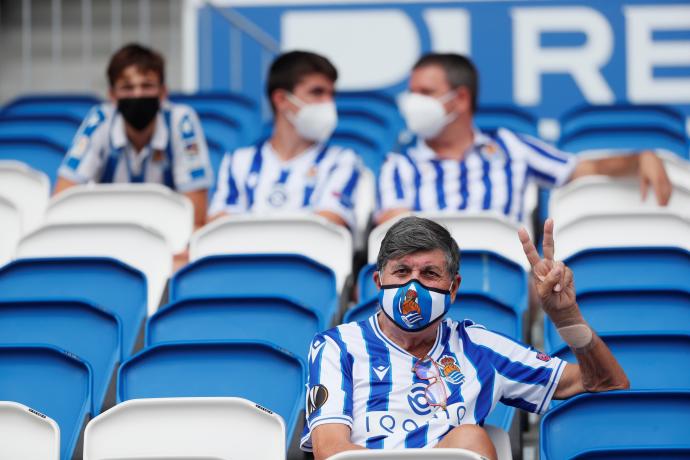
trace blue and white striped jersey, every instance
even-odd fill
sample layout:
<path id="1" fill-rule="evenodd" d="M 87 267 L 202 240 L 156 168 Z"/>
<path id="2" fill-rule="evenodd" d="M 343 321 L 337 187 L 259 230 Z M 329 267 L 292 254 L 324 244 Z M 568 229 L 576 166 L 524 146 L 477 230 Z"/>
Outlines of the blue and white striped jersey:
<path id="1" fill-rule="evenodd" d="M 311 450 L 311 434 L 313 429 L 321 424 L 338 423 L 351 427 L 351 442 L 365 447 L 391 449 L 433 447 L 451 429 L 462 424 L 482 424 L 498 401 L 535 413 L 546 412 L 566 364 L 563 360 L 544 354 L 467 320 L 461 323 L 446 319 L 439 324 L 436 341 L 429 354 L 441 370 L 448 397 L 446 409 L 429 407 L 424 395 L 428 381 L 419 379 L 413 369 L 417 359 L 395 344 L 382 333 L 375 314 L 365 321 L 348 323 L 316 335 L 311 344 L 308 367 L 309 373 L 307 388 L 307 420 L 301 441 L 302 450 Z"/>
<path id="2" fill-rule="evenodd" d="M 210 205 L 209 216 L 220 212 L 233 213 L 272 213 L 308 210 L 312 212 L 331 211 L 341 216 L 352 230 L 355 226 L 354 205 L 355 193 L 361 172 L 361 161 L 354 151 L 337 146 L 325 144 L 316 144 L 288 161 L 281 160 L 268 140 L 251 147 L 241 148 L 224 156 L 218 175 L 217 190 Z"/>
<path id="3" fill-rule="evenodd" d="M 500 129 L 492 135 L 475 130 L 474 144 L 461 160 L 437 158 L 437 154 L 420 139 L 417 144 L 398 153 L 389 153 L 381 170 L 378 182 L 378 212 L 399 208 L 409 209 L 413 211 L 468 211 L 491 210 L 501 213 L 518 222 L 523 221 L 524 194 L 529 180 L 533 180 L 546 187 L 560 186 L 566 182 L 574 170 L 577 161 L 575 156 L 560 151 L 534 138 L 517 134 L 505 129 Z"/>
<path id="4" fill-rule="evenodd" d="M 191 107 L 167 102 L 162 104 L 156 119 L 156 125 L 150 144 L 138 153 L 127 139 L 123 117 L 112 103 L 105 103 L 93 108 L 82 123 L 58 172 L 59 176 L 77 183 L 93 181 L 103 183 L 121 182 L 130 183 L 160 183 L 181 192 L 208 189 L 213 183 L 213 173 L 209 161 L 207 144 L 196 113 Z"/>

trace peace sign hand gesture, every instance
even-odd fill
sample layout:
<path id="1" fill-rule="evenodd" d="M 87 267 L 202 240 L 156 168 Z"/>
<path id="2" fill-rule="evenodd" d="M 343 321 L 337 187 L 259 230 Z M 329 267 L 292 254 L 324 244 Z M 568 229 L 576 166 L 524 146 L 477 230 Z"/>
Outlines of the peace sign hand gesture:
<path id="1" fill-rule="evenodd" d="M 554 243 L 553 232 L 554 224 L 552 219 L 547 219 L 544 225 L 543 247 L 544 259 L 540 257 L 526 230 L 522 227 L 518 233 L 525 254 L 531 265 L 534 277 L 537 294 L 545 311 L 557 327 L 567 326 L 584 322 L 576 301 L 573 272 L 562 262 L 554 260 Z"/>

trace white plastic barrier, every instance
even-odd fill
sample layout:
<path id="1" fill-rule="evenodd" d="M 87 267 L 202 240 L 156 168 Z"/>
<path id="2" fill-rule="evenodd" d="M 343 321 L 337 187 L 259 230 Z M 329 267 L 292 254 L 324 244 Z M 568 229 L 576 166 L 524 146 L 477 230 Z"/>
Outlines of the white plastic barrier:
<path id="1" fill-rule="evenodd" d="M 148 184 L 90 184 L 72 187 L 62 192 L 52 199 L 46 212 L 46 223 L 128 223 L 137 224 L 154 229 L 164 236 L 175 253 L 181 252 L 185 249 L 194 228 L 194 212 L 192 203 L 188 198 L 160 184 L 146 183 Z"/>
<path id="2" fill-rule="evenodd" d="M 57 423 L 52 419 L 22 404 L 9 401 L 0 401 L 0 458 L 16 460 L 60 460 L 60 432 Z"/>
<path id="3" fill-rule="evenodd" d="M 299 214 L 268 216 L 227 216 L 211 223 L 194 233 L 190 241 L 190 260 L 194 261 L 209 255 L 230 254 L 294 253 L 306 256 L 332 269 L 335 274 L 339 292 L 352 270 L 352 238 L 347 229 L 332 223 L 320 216 L 305 213 Z"/>
<path id="4" fill-rule="evenodd" d="M 0 165 L 0 195 L 13 203 L 21 213 L 22 229 L 24 234 L 28 233 L 38 227 L 42 222 L 49 198 L 50 192 L 50 180 L 44 173 L 33 169 L 21 162 L 10 160 L 1 160 Z"/>
<path id="5" fill-rule="evenodd" d="M 446 227 L 457 242 L 461 250 L 487 250 L 499 254 L 529 270 L 529 265 L 518 237 L 518 226 L 502 215 L 486 212 L 480 212 L 438 213 L 426 212 L 424 213 L 415 213 L 416 216 L 430 219 Z M 369 236 L 368 257 L 369 263 L 375 263 L 383 239 L 386 233 L 402 216 L 398 218 L 387 221 L 375 228 Z"/>
<path id="6" fill-rule="evenodd" d="M 554 233 L 556 258 L 562 260 L 576 253 L 586 249 L 608 247 L 679 247 L 690 251 L 690 219 L 668 213 L 650 211 L 644 212 L 638 212 L 611 214 L 592 214 L 584 216 L 561 225 L 556 222 Z"/>
<path id="7" fill-rule="evenodd" d="M 147 277 L 148 291 L 148 311 L 151 315 L 158 307 L 167 281 L 172 271 L 172 254 L 164 237 L 154 230 L 135 224 L 74 223 L 72 224 L 53 224 L 42 227 L 23 238 L 19 243 L 16 254 L 16 258 L 61 257 L 85 257 L 94 256 L 115 258 L 141 271 Z"/>
<path id="8" fill-rule="evenodd" d="M 285 425 L 281 417 L 243 398 L 210 397 L 206 398 L 163 398 L 130 400 L 119 404 L 90 421 L 84 433 L 84 460 L 104 460 L 141 458 L 190 459 L 235 459 L 284 460 L 286 455 Z"/>
<path id="9" fill-rule="evenodd" d="M 14 203 L 0 196 L 0 267 L 14 258 L 16 247 L 21 237 L 22 231 L 22 219 L 21 214 Z"/>
<path id="10" fill-rule="evenodd" d="M 675 184 L 669 203 L 666 207 L 662 207 L 657 204 L 653 189 L 649 189 L 646 200 L 642 200 L 638 178 L 612 178 L 605 176 L 589 176 L 580 178 L 553 192 L 550 199 L 550 215 L 555 221 L 557 225 L 565 225 L 574 220 L 589 215 L 610 214 L 614 215 L 638 212 L 651 212 L 670 213 L 690 218 L 690 174 L 686 184 Z"/>

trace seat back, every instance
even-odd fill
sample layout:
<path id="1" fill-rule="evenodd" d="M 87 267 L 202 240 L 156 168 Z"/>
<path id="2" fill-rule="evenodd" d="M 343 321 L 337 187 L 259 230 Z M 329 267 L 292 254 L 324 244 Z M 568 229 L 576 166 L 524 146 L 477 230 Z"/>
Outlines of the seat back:
<path id="1" fill-rule="evenodd" d="M 540 459 L 551 460 L 569 458 L 601 458 L 602 454 L 619 452 L 617 456 L 606 456 L 606 458 L 626 459 L 639 458 L 639 454 L 645 452 L 653 454 L 651 458 L 683 458 L 653 455 L 657 451 L 662 452 L 667 449 L 690 449 L 690 437 L 687 430 L 690 425 L 690 392 L 684 391 L 653 392 L 649 391 L 619 391 L 591 394 L 583 394 L 569 400 L 549 411 L 541 420 Z M 619 454 L 622 452 L 635 453 L 638 457 Z"/>
<path id="2" fill-rule="evenodd" d="M 44 173 L 33 169 L 20 161 L 10 160 L 0 160 L 0 196 L 15 204 L 21 215 L 22 231 L 26 234 L 38 227 L 42 221 L 43 217 L 50 195 L 50 181 Z"/>
<path id="3" fill-rule="evenodd" d="M 274 296 L 290 300 L 317 313 L 320 319 L 320 324 L 327 324 L 336 311 L 338 299 L 333 271 L 305 257 L 292 254 L 258 255 L 211 256 L 198 260 L 184 267 L 174 275 L 170 282 L 169 297 L 170 302 L 184 299 L 213 296 L 240 296 L 259 297 Z"/>
<path id="4" fill-rule="evenodd" d="M 162 185 L 150 183 L 148 184 L 92 184 L 73 187 L 61 193 L 50 202 L 45 217 L 47 223 L 130 223 L 152 228 L 165 237 L 173 252 L 178 253 L 185 249 L 194 227 L 194 213 L 191 201 L 183 195 L 175 192 Z"/>
<path id="5" fill-rule="evenodd" d="M 5 301 L 39 300 L 54 301 L 61 300 L 70 301 L 78 299 L 101 308 L 115 315 L 122 321 L 122 354 L 127 357 L 134 348 L 138 334 L 146 314 L 146 279 L 142 273 L 116 260 L 103 258 L 67 258 L 65 259 L 27 259 L 17 260 L 0 268 L 0 300 Z"/>
<path id="6" fill-rule="evenodd" d="M 505 128 L 517 133 L 537 136 L 537 122 L 534 116 L 515 107 L 511 106 L 481 106 L 474 115 L 474 122 L 479 129 L 485 132 L 491 132 L 496 131 L 500 128 Z"/>
<path id="7" fill-rule="evenodd" d="M 31 460 L 35 459 L 60 460 L 60 429 L 54 420 L 22 404 L 10 401 L 0 401 L 0 443 L 0 457 L 19 460 Z"/>
<path id="8" fill-rule="evenodd" d="M 426 212 L 414 214 L 426 218 L 445 226 L 459 245 L 462 251 L 467 250 L 488 250 L 504 257 L 527 269 L 529 268 L 529 264 L 523 252 L 521 244 L 517 235 L 518 227 L 504 216 L 487 212 L 467 213 L 457 213 Z M 373 229 L 369 237 L 368 262 L 375 263 L 383 239 L 386 233 L 403 215 L 396 219 L 391 219 Z"/>
<path id="9" fill-rule="evenodd" d="M 690 251 L 690 219 L 668 213 L 651 211 L 647 212 L 635 212 L 611 214 L 607 213 L 590 214 L 569 222 L 564 225 L 557 225 L 554 230 L 554 238 L 558 243 L 555 248 L 557 259 L 563 260 L 583 250 L 597 248 L 646 247 L 677 247 Z"/>
<path id="10" fill-rule="evenodd" d="M 308 214 L 291 214 L 270 216 L 228 216 L 211 223 L 194 234 L 190 242 L 190 260 L 194 261 L 206 256 L 224 254 L 252 254 L 291 253 L 303 255 L 331 268 L 336 276 L 338 290 L 341 290 L 352 269 L 352 237 L 346 229 L 330 222 L 319 216 Z"/>
<path id="11" fill-rule="evenodd" d="M 49 300 L 35 301 L 26 300 L 22 301 L 0 301 L 0 336 L 3 343 L 20 345 L 30 343 L 54 346 L 75 354 L 89 364 L 93 373 L 93 407 L 91 413 L 98 414 L 103 406 L 113 372 L 123 356 L 120 347 L 121 337 L 121 322 L 115 315 L 90 304 L 81 301 Z"/>
<path id="12" fill-rule="evenodd" d="M 80 118 L 62 114 L 60 115 L 0 115 L 0 138 L 10 138 L 16 136 L 23 136 L 46 141 L 53 142 L 61 147 L 65 153 L 71 144 L 74 137 L 82 121 Z"/>
<path id="13" fill-rule="evenodd" d="M 0 114 L 5 115 L 66 115 L 80 119 L 84 119 L 92 107 L 101 103 L 100 99 L 92 95 L 86 94 L 61 95 L 53 94 L 42 94 L 36 95 L 21 96 L 11 101 L 0 109 Z"/>
<path id="14" fill-rule="evenodd" d="M 310 342 L 316 334 L 328 327 L 314 311 L 286 299 L 278 297 L 210 297 L 187 299 L 172 303 L 162 308 L 147 321 L 146 332 L 146 345 L 150 346 L 159 343 L 181 341 L 210 340 L 264 340 L 287 350 L 306 361 Z M 260 327 L 247 327 L 254 324 Z"/>
<path id="15" fill-rule="evenodd" d="M 551 217 L 561 226 L 567 225 L 573 221 L 588 215 L 607 214 L 615 215 L 620 213 L 643 212 L 656 212 L 671 213 L 690 218 L 690 184 L 674 184 L 674 189 L 667 207 L 662 207 L 657 204 L 655 197 L 651 193 L 644 202 L 640 198 L 639 180 L 631 178 L 612 178 L 604 176 L 589 176 L 580 178 L 552 192 L 549 203 Z"/>
<path id="16" fill-rule="evenodd" d="M 630 382 L 630 388 L 634 390 L 690 390 L 690 371 L 684 366 L 679 367 L 679 363 L 687 361 L 687 357 L 690 353 L 690 329 L 683 332 L 647 332 L 599 334 L 623 368 Z M 552 353 L 568 362 L 576 362 L 575 356 L 567 345 L 563 344 Z"/>
<path id="17" fill-rule="evenodd" d="M 60 458 L 67 459 L 72 458 L 82 427 L 86 421 L 92 407 L 91 398 L 91 371 L 88 364 L 72 353 L 54 347 L 44 346 L 16 345 L 0 345 L 0 399 L 20 402 L 53 419 L 60 428 Z"/>
<path id="18" fill-rule="evenodd" d="M 447 460 L 482 460 L 484 457 L 470 450 L 458 448 L 435 449 L 410 448 L 402 450 L 373 450 L 369 451 L 359 450 L 345 451 L 328 458 L 332 460 L 362 460 L 366 459 L 385 460 L 412 459 Z"/>
<path id="19" fill-rule="evenodd" d="M 300 412 L 304 404 L 305 366 L 300 359 L 286 351 L 265 342 L 220 341 L 216 342 L 182 342 L 161 344 L 147 348 L 124 363 L 118 373 L 118 402 L 140 398 L 234 396 L 252 400 L 283 417 L 288 428 L 287 440 L 291 439 Z"/>
<path id="20" fill-rule="evenodd" d="M 577 296 L 578 305 L 583 315 L 598 334 L 606 334 L 631 333 L 643 334 L 649 331 L 656 331 L 660 333 L 672 333 L 683 329 L 690 333 L 690 292 L 673 290 L 632 290 L 628 291 L 610 290 L 584 292 Z M 544 348 L 549 351 L 559 348 L 564 344 L 553 323 L 545 318 L 544 327 Z"/>
<path id="21" fill-rule="evenodd" d="M 16 205 L 7 199 L 0 196 L 0 222 L 3 222 L 0 226 L 0 267 L 14 258 L 17 246 L 20 240 L 22 233 L 22 216 Z"/>
<path id="22" fill-rule="evenodd" d="M 29 136 L 22 136 L 14 135 L 10 137 L 0 136 L 0 160 L 11 160 L 23 162 L 30 167 L 45 174 L 49 178 L 51 186 L 55 184 L 57 172 L 63 160 L 66 149 L 62 146 L 53 142 L 45 140 L 38 140 Z"/>
<path id="23" fill-rule="evenodd" d="M 164 458 L 225 459 L 240 458 L 268 460 L 281 460 L 285 458 L 285 423 L 279 415 L 243 398 L 225 397 L 210 397 L 206 398 L 168 398 L 138 399 L 122 402 L 94 419 L 87 425 L 84 437 L 84 460 L 103 460 L 117 458 Z"/>
<path id="24" fill-rule="evenodd" d="M 139 270 L 146 275 L 148 287 L 148 310 L 151 314 L 158 308 L 167 280 L 172 271 L 172 255 L 170 247 L 163 236 L 154 230 L 136 224 L 114 223 L 61 223 L 44 226 L 26 236 L 21 240 L 17 249 L 17 258 L 48 257 L 110 257 L 121 261 Z"/>

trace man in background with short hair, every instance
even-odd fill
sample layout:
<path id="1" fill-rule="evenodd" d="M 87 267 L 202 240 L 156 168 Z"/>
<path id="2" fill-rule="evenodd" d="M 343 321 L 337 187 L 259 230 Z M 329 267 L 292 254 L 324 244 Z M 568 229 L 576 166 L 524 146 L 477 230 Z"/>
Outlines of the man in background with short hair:
<path id="1" fill-rule="evenodd" d="M 105 183 L 156 183 L 163 184 L 187 196 L 194 204 L 195 228 L 204 225 L 208 200 L 207 193 L 213 182 L 213 175 L 208 156 L 208 147 L 197 115 L 191 107 L 167 101 L 167 91 L 164 74 L 164 60 L 157 51 L 135 44 L 129 44 L 120 49 L 112 56 L 107 69 L 110 101 L 93 108 L 82 123 L 59 170 L 55 194 L 74 185 L 90 182 Z"/>
<path id="2" fill-rule="evenodd" d="M 252 213 L 263 214 L 304 211 L 319 215 L 339 225 L 355 229 L 354 199 L 361 169 L 361 161 L 354 151 L 332 144 L 328 141 L 337 124 L 337 115 L 334 96 L 337 69 L 324 57 L 311 52 L 293 51 L 278 56 L 270 67 L 267 83 L 267 95 L 274 113 L 273 130 L 270 138 L 255 145 L 238 149 L 225 155 L 220 167 L 216 193 L 213 198 L 209 212 L 212 219 L 225 215 Z"/>

